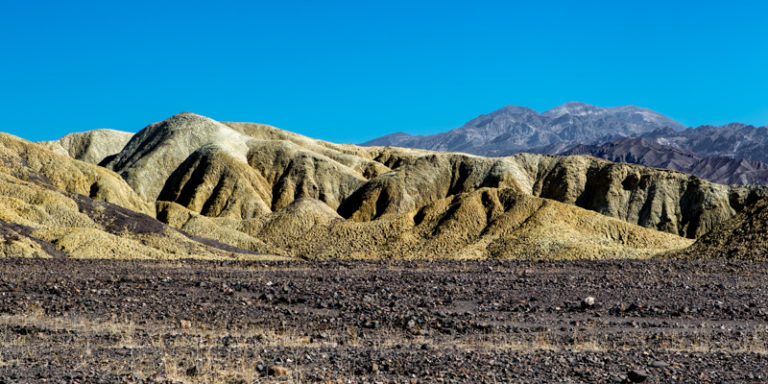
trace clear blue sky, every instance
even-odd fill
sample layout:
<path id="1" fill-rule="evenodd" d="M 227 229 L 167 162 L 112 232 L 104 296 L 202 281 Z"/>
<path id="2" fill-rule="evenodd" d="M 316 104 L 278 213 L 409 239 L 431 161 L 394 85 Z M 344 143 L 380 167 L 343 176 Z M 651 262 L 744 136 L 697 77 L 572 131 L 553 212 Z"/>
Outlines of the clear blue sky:
<path id="1" fill-rule="evenodd" d="M 219 120 L 260 122 L 327 140 L 358 143 L 391 132 L 432 133 L 456 127 L 475 116 L 511 104 L 528 106 L 540 111 L 574 100 L 602 106 L 633 104 L 650 108 L 688 125 L 719 124 L 736 121 L 759 125 L 768 125 L 768 1 L 439 1 L 427 2 L 405 1 L 46 1 L 0 0 L 0 130 L 32 140 L 52 139 L 71 132 L 105 127 L 133 131 L 182 111 L 193 111 Z"/>

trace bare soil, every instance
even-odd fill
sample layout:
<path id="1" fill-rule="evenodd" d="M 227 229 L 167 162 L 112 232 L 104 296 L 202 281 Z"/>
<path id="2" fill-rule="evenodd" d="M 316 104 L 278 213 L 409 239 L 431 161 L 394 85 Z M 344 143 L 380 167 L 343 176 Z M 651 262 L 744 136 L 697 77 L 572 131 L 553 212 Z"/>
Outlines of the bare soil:
<path id="1" fill-rule="evenodd" d="M 370 262 L 287 262 L 145 261 L 1 259 L 0 268 L 0 383 L 73 383 L 272 382 L 493 383 L 500 382 L 545 383 L 675 382 L 694 383 L 765 382 L 768 378 L 768 273 L 767 264 L 730 261 L 604 261 Z"/>

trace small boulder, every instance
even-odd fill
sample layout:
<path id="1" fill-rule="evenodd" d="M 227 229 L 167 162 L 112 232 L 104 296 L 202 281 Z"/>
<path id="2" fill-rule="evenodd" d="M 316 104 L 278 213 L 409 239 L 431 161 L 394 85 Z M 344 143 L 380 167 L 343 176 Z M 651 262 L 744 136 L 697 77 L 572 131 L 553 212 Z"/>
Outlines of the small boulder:
<path id="1" fill-rule="evenodd" d="M 627 373 L 627 379 L 631 382 L 636 383 L 640 383 L 644 382 L 648 378 L 648 374 L 644 371 L 639 369 L 635 369 L 630 371 Z"/>

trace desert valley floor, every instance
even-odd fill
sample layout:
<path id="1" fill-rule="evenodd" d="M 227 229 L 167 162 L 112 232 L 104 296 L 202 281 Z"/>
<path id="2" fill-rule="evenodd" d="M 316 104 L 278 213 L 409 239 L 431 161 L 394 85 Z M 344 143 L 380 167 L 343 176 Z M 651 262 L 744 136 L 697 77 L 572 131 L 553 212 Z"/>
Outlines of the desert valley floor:
<path id="1" fill-rule="evenodd" d="M 768 0 L 727 1 L 331 1 L 0 1 L 0 287 L 0 384 L 668 384 L 768 384 L 768 64 Z"/>
<path id="2" fill-rule="evenodd" d="M 705 383 L 762 382 L 768 379 L 768 289 L 768 269 L 764 263 L 725 261 L 661 261 L 281 262 L 164 261 L 0 259 L 0 383 L 60 382 L 65 383 L 286 382 L 350 383 L 496 382 L 589 382 Z"/>

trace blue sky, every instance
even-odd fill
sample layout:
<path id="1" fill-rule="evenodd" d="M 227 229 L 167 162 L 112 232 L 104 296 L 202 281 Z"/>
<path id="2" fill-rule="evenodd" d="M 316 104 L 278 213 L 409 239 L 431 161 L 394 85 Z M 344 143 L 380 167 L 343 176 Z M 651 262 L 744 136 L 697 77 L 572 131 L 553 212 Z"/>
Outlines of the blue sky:
<path id="1" fill-rule="evenodd" d="M 768 125 L 768 2 L 764 1 L 524 1 L 423 2 L 405 1 L 167 1 L 22 1 L 0 0 L 0 130 L 32 140 L 52 139 L 72 131 L 106 128 L 134 131 L 181 111 L 193 111 L 219 120 L 261 122 L 322 139 L 356 143 L 396 131 L 425 134 L 455 128 L 474 117 L 509 104 L 524 105 L 542 111 L 569 101 L 580 101 L 601 106 L 634 105 L 648 107 L 690 126 L 735 122 Z"/>

